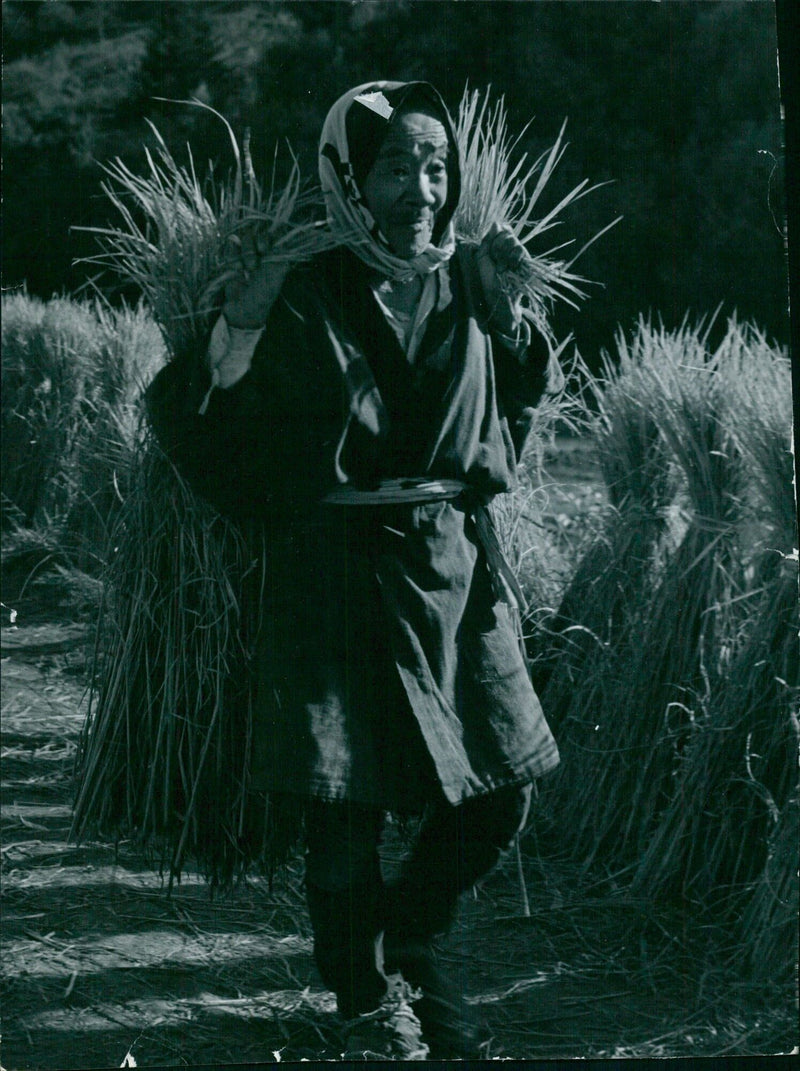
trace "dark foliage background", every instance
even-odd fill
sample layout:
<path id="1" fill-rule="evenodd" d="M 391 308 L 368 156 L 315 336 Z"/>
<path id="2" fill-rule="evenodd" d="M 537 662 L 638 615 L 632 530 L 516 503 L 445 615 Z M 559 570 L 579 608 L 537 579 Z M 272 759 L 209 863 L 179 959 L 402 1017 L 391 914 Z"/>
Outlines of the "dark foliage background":
<path id="1" fill-rule="evenodd" d="M 116 154 L 140 168 L 149 134 L 143 117 L 153 118 L 180 159 L 187 139 L 200 165 L 212 157 L 224 168 L 231 162 L 222 125 L 199 110 L 158 102 L 153 97 L 201 98 L 228 116 L 238 133 L 251 126 L 257 169 L 268 172 L 276 140 L 288 137 L 308 177 L 315 175 L 315 143 L 324 114 L 335 96 L 354 83 L 376 77 L 429 78 L 455 109 L 466 82 L 505 94 L 513 130 L 535 116 L 522 145 L 533 156 L 550 146 L 564 117 L 568 117 L 569 149 L 549 190 L 552 203 L 583 178 L 614 182 L 572 208 L 568 234 L 580 244 L 620 213 L 625 219 L 586 253 L 579 266 L 587 277 L 601 281 L 579 318 L 566 309 L 558 329 L 573 330 L 590 362 L 620 324 L 627 329 L 639 313 L 661 313 L 668 325 L 717 307 L 753 319 L 781 342 L 788 340 L 782 152 L 774 4 L 768 0 L 709 2 L 507 2 L 503 0 L 385 0 L 379 2 L 236 2 L 8 0 L 3 4 L 4 60 L 4 187 L 3 286 L 26 282 L 31 293 L 77 290 L 87 271 L 73 260 L 92 251 L 92 239 L 71 226 L 104 223 L 110 211 L 100 190 L 100 162 Z"/>

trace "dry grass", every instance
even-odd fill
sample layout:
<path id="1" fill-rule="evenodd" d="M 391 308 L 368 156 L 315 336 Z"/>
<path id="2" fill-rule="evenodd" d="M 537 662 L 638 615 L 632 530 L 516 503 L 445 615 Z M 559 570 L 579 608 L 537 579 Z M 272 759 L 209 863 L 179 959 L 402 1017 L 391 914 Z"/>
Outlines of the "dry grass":
<path id="1" fill-rule="evenodd" d="M 172 876 L 179 876 L 188 855 L 202 861 L 213 884 L 228 882 L 263 846 L 251 824 L 266 821 L 265 838 L 272 827 L 272 811 L 258 815 L 248 789 L 251 703 L 251 644 L 257 629 L 266 550 L 258 533 L 249 538 L 192 493 L 153 440 L 147 439 L 137 460 L 134 483 L 122 509 L 106 580 L 108 601 L 101 619 L 97 687 L 82 750 L 74 829 L 79 836 L 95 827 L 152 842 Z"/>
<path id="2" fill-rule="evenodd" d="M 138 288 L 164 333 L 171 355 L 193 351 L 204 343 L 226 282 L 239 275 L 242 236 L 258 237 L 266 246 L 265 258 L 268 263 L 295 263 L 335 244 L 330 232 L 312 218 L 319 198 L 311 189 L 304 189 L 297 163 L 293 156 L 288 180 L 279 189 L 274 170 L 269 188 L 262 187 L 253 171 L 246 133 L 242 147 L 224 117 L 197 101 L 172 103 L 205 107 L 220 119 L 228 132 L 234 163 L 233 173 L 224 179 L 217 178 L 211 166 L 205 180 L 198 176 L 189 146 L 187 166 L 178 163 L 154 124 L 148 121 L 155 143 L 155 150 L 144 149 L 148 169 L 139 175 L 118 159 L 105 166 L 104 192 L 122 220 L 121 225 L 89 229 L 97 236 L 102 250 L 87 262 L 109 269 Z"/>
<path id="3" fill-rule="evenodd" d="M 618 361 L 606 363 L 605 380 L 596 384 L 598 449 L 612 503 L 605 530 L 576 573 L 555 621 L 555 665 L 543 698 L 562 748 L 563 766 L 547 795 L 554 814 L 567 830 L 572 858 L 623 875 L 639 896 L 686 898 L 729 919 L 738 918 L 756 888 L 765 915 L 743 935 L 756 946 L 785 909 L 788 878 L 776 879 L 777 858 L 790 865 L 774 841 L 796 785 L 798 675 L 796 546 L 792 509 L 788 362 L 755 330 L 732 320 L 720 345 L 711 352 L 703 326 L 670 332 L 642 322 L 630 345 L 620 338 Z M 795 965 L 793 946 L 785 946 L 776 972 L 791 973 Z M 765 869 L 783 893 L 769 901 Z"/>
<path id="4" fill-rule="evenodd" d="M 144 384 L 165 359 L 162 339 L 155 324 L 142 308 L 110 310 L 99 301 L 75 301 L 59 298 L 45 302 L 22 293 L 3 296 L 2 379 L 2 468 L 0 472 L 4 514 L 4 581 L 11 571 L 27 572 L 19 581 L 31 583 L 42 563 L 60 566 L 66 581 L 70 569 L 77 584 L 81 573 L 97 575 L 105 555 L 107 536 L 126 486 L 138 421 L 138 396 Z"/>
<path id="5" fill-rule="evenodd" d="M 636 883 L 652 895 L 679 892 L 706 902 L 725 898 L 734 914 L 749 900 L 743 932 L 754 949 L 761 949 L 792 902 L 796 864 L 787 853 L 787 831 L 794 821 L 797 780 L 794 758 L 800 744 L 797 715 L 800 692 L 796 562 L 791 549 L 797 544 L 793 510 L 789 365 L 757 332 L 733 323 L 721 350 L 720 377 L 732 404 L 728 416 L 741 468 L 736 506 L 740 521 L 727 572 L 727 583 L 708 616 L 716 621 L 717 636 L 706 637 L 707 652 L 714 657 L 698 718 L 693 721 L 677 768 L 674 795 L 637 870 Z M 770 958 L 773 973 L 791 974 L 796 964 L 786 944 Z M 760 954 L 754 951 L 750 959 L 755 966 Z"/>
<path id="6" fill-rule="evenodd" d="M 504 99 L 490 103 L 490 92 L 470 91 L 466 88 L 460 104 L 456 130 L 462 165 L 462 186 L 460 202 L 454 220 L 455 232 L 464 240 L 479 243 L 494 223 L 508 227 L 523 244 L 531 244 L 561 223 L 564 211 L 598 187 L 585 179 L 561 198 L 555 206 L 537 216 L 541 199 L 565 150 L 565 121 L 553 146 L 532 162 L 518 150 L 530 124 L 515 138 L 509 134 Z M 504 282 L 511 291 L 523 295 L 527 303 L 526 314 L 546 337 L 551 337 L 548 315 L 556 299 L 576 306 L 585 296 L 586 280 L 573 272 L 572 267 L 584 250 L 614 224 L 615 220 L 601 231 L 578 253 L 568 260 L 555 255 L 572 243 L 563 242 L 543 253 L 529 254 L 519 268 L 506 274 Z"/>

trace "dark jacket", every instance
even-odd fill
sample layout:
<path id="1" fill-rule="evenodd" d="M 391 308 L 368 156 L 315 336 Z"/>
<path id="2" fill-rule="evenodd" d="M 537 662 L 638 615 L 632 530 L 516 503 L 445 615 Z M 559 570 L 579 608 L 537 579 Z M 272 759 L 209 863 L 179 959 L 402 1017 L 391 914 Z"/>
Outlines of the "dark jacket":
<path id="1" fill-rule="evenodd" d="M 197 354 L 178 358 L 161 371 L 147 394 L 151 419 L 164 446 L 198 491 L 235 519 L 256 518 L 266 529 L 270 557 L 259 646 L 252 784 L 260 788 L 351 800 L 400 810 L 414 809 L 441 792 L 453 803 L 504 784 L 528 781 L 558 764 L 557 750 L 530 682 L 509 608 L 497 595 L 474 516 L 493 495 L 511 489 L 532 411 L 544 388 L 547 351 L 542 339 L 524 363 L 486 330 L 471 251 L 460 248 L 450 265 L 450 287 L 431 316 L 413 366 L 407 360 L 375 300 L 362 262 L 345 250 L 335 250 L 290 273 L 270 316 L 251 369 L 232 389 L 214 391 L 205 417 L 196 413 L 210 381 Z M 337 476 L 367 490 L 387 476 L 463 479 L 470 490 L 453 502 L 335 507 L 321 501 L 337 483 Z M 379 393 L 356 406 L 342 370 L 344 357 L 352 374 L 370 371 Z"/>

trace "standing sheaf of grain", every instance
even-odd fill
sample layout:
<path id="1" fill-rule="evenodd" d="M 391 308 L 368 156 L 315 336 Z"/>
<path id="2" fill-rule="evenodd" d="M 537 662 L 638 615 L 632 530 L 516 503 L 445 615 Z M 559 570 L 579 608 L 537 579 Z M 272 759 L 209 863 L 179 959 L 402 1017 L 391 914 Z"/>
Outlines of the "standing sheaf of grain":
<path id="1" fill-rule="evenodd" d="M 622 331 L 618 332 L 616 355 L 604 354 L 600 376 L 593 376 L 585 369 L 587 409 L 585 416 L 595 447 L 608 497 L 604 525 L 575 569 L 558 608 L 543 632 L 550 650 L 547 659 L 553 668 L 541 697 L 555 729 L 575 747 L 590 751 L 598 747 L 602 723 L 593 715 L 615 704 L 614 692 L 627 674 L 631 650 L 637 647 L 652 586 L 659 571 L 659 553 L 668 525 L 668 509 L 675 492 L 676 475 L 660 430 L 654 400 L 662 391 L 654 373 L 658 367 L 676 365 L 687 349 L 684 336 L 670 338 L 642 320 L 629 343 Z"/>
<path id="2" fill-rule="evenodd" d="M 10 548 L 16 548 L 34 535 L 87 571 L 96 573 L 120 497 L 124 496 L 130 456 L 137 434 L 138 396 L 146 380 L 164 361 L 164 347 L 159 331 L 143 307 L 110 309 L 99 300 L 79 301 L 58 297 L 46 302 L 23 293 L 4 296 L 2 310 L 2 459 L 0 479 L 3 501 L 3 530 Z"/>
<path id="3" fill-rule="evenodd" d="M 559 669 L 551 675 L 544 700 L 554 724 L 585 737 L 584 746 L 592 746 L 595 739 L 594 723 L 584 723 L 586 698 L 582 690 L 609 683 L 604 669 L 616 652 L 622 652 L 632 632 L 638 630 L 644 592 L 652 582 L 655 552 L 666 528 L 666 511 L 672 495 L 673 475 L 652 407 L 645 402 L 659 389 L 653 379 L 653 347 L 658 344 L 650 327 L 642 322 L 630 343 L 618 332 L 616 359 L 605 353 L 599 378 L 585 370 L 584 398 L 592 400 L 583 416 L 594 441 L 608 497 L 605 525 L 573 573 L 555 615 L 548 624 L 550 659 Z M 668 362 L 676 360 L 681 347 L 665 345 L 659 359 Z"/>
<path id="4" fill-rule="evenodd" d="M 609 495 L 615 505 L 607 529 L 563 601 L 560 656 L 542 703 L 559 731 L 564 764 L 551 792 L 572 853 L 588 865 L 593 861 L 635 877 L 634 887 L 650 896 L 680 894 L 706 903 L 731 897 L 764 874 L 769 836 L 796 783 L 797 585 L 790 452 L 790 390 L 787 361 L 755 329 L 732 322 L 713 353 L 700 327 L 669 332 L 643 324 L 600 386 L 598 428 Z M 619 538 L 626 505 L 638 507 L 629 524 L 646 546 Z M 608 435 L 615 426 L 636 434 Z"/>
<path id="5" fill-rule="evenodd" d="M 694 723 L 716 681 L 717 654 L 725 628 L 724 613 L 729 600 L 740 592 L 735 579 L 738 530 L 743 471 L 737 447 L 729 432 L 729 406 L 719 368 L 725 354 L 725 345 L 699 365 L 692 360 L 658 368 L 660 403 L 654 410 L 660 433 L 678 475 L 678 491 L 672 507 L 680 533 L 674 547 L 666 546 L 660 574 L 654 578 L 653 589 L 635 646 L 631 645 L 629 669 L 618 692 L 617 711 L 623 733 L 611 732 L 612 747 L 621 749 L 609 764 L 612 772 L 606 782 L 620 794 L 607 800 L 606 819 L 600 821 L 619 861 L 640 855 L 674 789 L 674 769 Z M 626 810 L 617 813 L 614 808 L 624 800 Z"/>
<path id="6" fill-rule="evenodd" d="M 796 539 L 791 442 L 791 377 L 787 359 L 771 347 L 756 329 L 732 323 L 729 328 L 727 358 L 720 370 L 732 402 L 730 428 L 743 464 L 742 494 L 744 527 L 732 570 L 737 582 L 731 585 L 729 603 L 712 609 L 725 624 L 716 646 L 717 664 L 713 684 L 701 713 L 694 722 L 678 767 L 673 798 L 636 872 L 635 885 L 649 895 L 679 894 L 702 901 L 724 899 L 724 908 L 739 916 L 746 902 L 742 937 L 755 971 L 767 946 L 772 976 L 787 975 L 795 968 L 795 943 L 779 939 L 796 920 L 797 841 L 791 850 L 786 829 L 796 828 L 797 758 L 799 745 L 800 664 Z M 796 906 L 793 922 L 788 921 L 792 905 Z"/>

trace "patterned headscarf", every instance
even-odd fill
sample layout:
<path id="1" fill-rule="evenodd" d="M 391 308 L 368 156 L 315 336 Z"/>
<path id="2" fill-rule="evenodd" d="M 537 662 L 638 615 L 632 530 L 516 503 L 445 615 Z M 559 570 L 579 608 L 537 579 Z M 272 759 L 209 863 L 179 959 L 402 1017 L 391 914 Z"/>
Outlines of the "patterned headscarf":
<path id="1" fill-rule="evenodd" d="M 424 275 L 448 261 L 454 252 L 455 242 L 451 220 L 457 204 L 460 191 L 460 171 L 457 145 L 453 123 L 440 95 L 429 83 L 380 81 L 361 85 L 345 93 L 330 109 L 322 129 L 319 154 L 319 174 L 326 205 L 329 226 L 344 245 L 350 248 L 369 266 L 389 278 L 402 279 L 415 274 Z M 367 175 L 398 110 L 410 98 L 417 98 L 432 109 L 445 128 L 449 145 L 448 164 L 448 198 L 436 220 L 432 243 L 422 253 L 411 259 L 398 258 L 391 250 L 364 201 L 359 184 Z"/>

